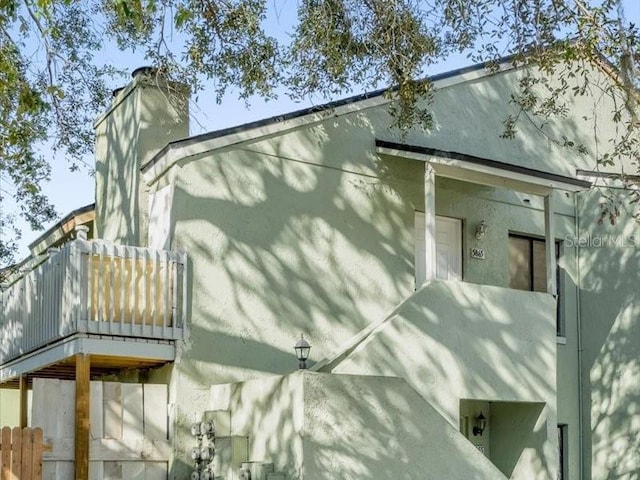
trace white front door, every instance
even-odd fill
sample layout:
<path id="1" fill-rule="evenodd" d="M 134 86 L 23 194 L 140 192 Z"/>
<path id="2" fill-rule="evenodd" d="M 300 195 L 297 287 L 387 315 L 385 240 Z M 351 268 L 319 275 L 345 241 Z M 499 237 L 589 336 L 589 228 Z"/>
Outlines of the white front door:
<path id="1" fill-rule="evenodd" d="M 436 278 L 443 280 L 462 280 L 462 220 L 453 218 L 440 216 L 436 216 Z M 423 212 L 416 212 L 415 217 L 415 274 L 417 287 L 418 279 L 425 279 L 425 240 L 424 236 L 425 224 L 425 216 Z"/>

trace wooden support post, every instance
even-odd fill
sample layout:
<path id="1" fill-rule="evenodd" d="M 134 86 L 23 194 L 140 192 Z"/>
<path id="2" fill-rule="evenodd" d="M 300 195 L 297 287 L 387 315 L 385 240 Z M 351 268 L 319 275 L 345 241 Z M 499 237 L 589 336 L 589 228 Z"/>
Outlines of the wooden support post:
<path id="1" fill-rule="evenodd" d="M 544 197 L 545 232 L 546 263 L 547 283 L 547 292 L 555 296 L 557 292 L 556 279 L 556 257 L 554 225 L 553 198 L 553 191 Z"/>
<path id="2" fill-rule="evenodd" d="M 19 427 L 25 429 L 28 425 L 28 387 L 27 380 L 28 380 L 26 375 L 21 375 L 19 378 L 19 402 L 20 400 L 19 409 Z"/>
<path id="3" fill-rule="evenodd" d="M 431 164 L 427 162 L 425 163 L 424 184 L 425 224 L 425 278 L 425 282 L 429 282 L 436 279 L 436 267 L 437 263 L 436 250 L 436 222 L 435 199 L 435 172 Z"/>
<path id="4" fill-rule="evenodd" d="M 86 354 L 77 354 L 75 357 L 76 365 L 75 388 L 76 399 L 75 400 L 75 480 L 87 480 L 89 473 L 89 456 L 90 422 L 90 356 Z"/>

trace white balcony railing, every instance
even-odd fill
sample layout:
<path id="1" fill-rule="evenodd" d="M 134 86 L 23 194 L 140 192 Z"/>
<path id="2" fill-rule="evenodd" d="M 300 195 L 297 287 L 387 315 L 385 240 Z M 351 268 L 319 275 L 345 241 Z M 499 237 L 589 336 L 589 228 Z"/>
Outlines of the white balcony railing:
<path id="1" fill-rule="evenodd" d="M 181 252 L 161 251 L 78 239 L 68 243 L 58 251 L 50 253 L 46 260 L 1 291 L 0 318 L 0 364 L 20 356 L 75 333 L 95 333 L 118 336 L 172 340 L 183 339 L 186 315 L 186 255 Z"/>

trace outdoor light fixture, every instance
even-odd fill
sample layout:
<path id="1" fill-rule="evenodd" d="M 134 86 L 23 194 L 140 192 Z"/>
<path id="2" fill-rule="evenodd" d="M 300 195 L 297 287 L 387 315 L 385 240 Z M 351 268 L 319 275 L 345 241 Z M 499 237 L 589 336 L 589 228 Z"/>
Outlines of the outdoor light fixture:
<path id="1" fill-rule="evenodd" d="M 294 348 L 296 353 L 296 355 L 299 361 L 299 369 L 306 369 L 307 367 L 306 362 L 309 356 L 311 346 L 304 338 L 301 334 L 301 339 L 297 342 Z"/>
<path id="2" fill-rule="evenodd" d="M 481 413 L 476 417 L 475 422 L 475 424 L 472 431 L 474 436 L 482 436 L 485 429 L 486 428 L 487 420 L 481 411 Z"/>
<path id="3" fill-rule="evenodd" d="M 487 231 L 487 225 L 483 219 L 476 227 L 475 234 L 475 238 L 478 240 L 482 239 L 485 235 Z"/>

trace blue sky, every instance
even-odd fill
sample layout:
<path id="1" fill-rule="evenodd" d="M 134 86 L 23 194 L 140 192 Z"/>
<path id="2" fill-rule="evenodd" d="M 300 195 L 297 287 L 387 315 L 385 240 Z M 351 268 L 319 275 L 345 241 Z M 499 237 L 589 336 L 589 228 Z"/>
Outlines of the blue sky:
<path id="1" fill-rule="evenodd" d="M 249 122 L 255 120 L 326 102 L 334 99 L 310 98 L 303 102 L 295 103 L 283 94 L 276 100 L 266 102 L 260 99 L 252 99 L 249 107 L 245 106 L 245 101 L 236 99 L 234 91 L 225 96 L 221 104 L 216 104 L 213 95 L 207 95 L 205 91 L 200 93 L 198 102 L 191 105 L 191 136 L 206 132 Z M 66 163 L 61 156 L 53 156 L 52 161 L 52 173 L 51 180 L 43 189 L 54 204 L 58 212 L 62 216 L 75 209 L 94 202 L 94 180 L 86 170 L 70 172 Z M 120 68 L 133 69 L 146 64 L 141 54 L 122 53 L 115 48 L 106 47 L 100 56 L 102 61 Z M 268 20 L 278 29 L 286 31 L 289 26 L 297 4 L 296 0 L 279 1 L 270 11 Z M 469 61 L 463 56 L 450 58 L 446 61 L 432 67 L 428 74 L 435 74 L 468 65 Z M 38 237 L 43 232 L 32 232 L 27 225 L 21 224 L 23 232 L 18 259 L 28 255 L 28 244 Z M 625 0 L 623 3 L 627 20 L 640 24 L 640 0 Z M 6 213 L 16 207 L 9 201 L 2 208 Z M 87 162 L 93 166 L 93 158 L 88 157 Z M 113 84 L 114 89 L 122 84 Z M 53 155 L 48 150 L 45 155 Z M 352 94 L 360 93 L 357 89 Z"/>

